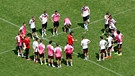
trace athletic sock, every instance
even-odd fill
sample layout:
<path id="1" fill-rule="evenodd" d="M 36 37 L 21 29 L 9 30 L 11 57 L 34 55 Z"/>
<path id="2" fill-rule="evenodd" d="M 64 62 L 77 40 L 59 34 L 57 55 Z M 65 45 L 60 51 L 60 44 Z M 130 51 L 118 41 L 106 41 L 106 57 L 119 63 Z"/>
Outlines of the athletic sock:
<path id="1" fill-rule="evenodd" d="M 44 34 L 44 30 L 42 30 L 42 38 Z"/>

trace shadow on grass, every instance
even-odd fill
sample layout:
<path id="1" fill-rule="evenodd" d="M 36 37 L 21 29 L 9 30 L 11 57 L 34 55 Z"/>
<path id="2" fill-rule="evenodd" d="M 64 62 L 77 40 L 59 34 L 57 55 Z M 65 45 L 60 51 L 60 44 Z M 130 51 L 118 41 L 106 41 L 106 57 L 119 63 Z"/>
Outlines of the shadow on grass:
<path id="1" fill-rule="evenodd" d="M 53 33 L 53 28 L 49 28 L 47 31 L 51 32 L 52 35 Z"/>
<path id="2" fill-rule="evenodd" d="M 42 29 L 38 29 L 37 32 L 39 32 L 42 36 Z"/>
<path id="3" fill-rule="evenodd" d="M 66 60 L 62 58 L 61 64 L 62 63 L 66 65 Z"/>
<path id="4" fill-rule="evenodd" d="M 95 53 L 97 60 L 99 58 L 99 54 L 97 53 Z"/>
<path id="5" fill-rule="evenodd" d="M 12 50 L 16 56 L 17 55 L 18 55 L 17 47 L 13 50 Z"/>
<path id="6" fill-rule="evenodd" d="M 77 23 L 77 25 L 82 27 L 83 29 L 84 27 L 83 23 Z"/>
<path id="7" fill-rule="evenodd" d="M 78 53 L 78 56 L 76 57 L 79 57 L 83 59 L 84 59 L 84 54 Z"/>

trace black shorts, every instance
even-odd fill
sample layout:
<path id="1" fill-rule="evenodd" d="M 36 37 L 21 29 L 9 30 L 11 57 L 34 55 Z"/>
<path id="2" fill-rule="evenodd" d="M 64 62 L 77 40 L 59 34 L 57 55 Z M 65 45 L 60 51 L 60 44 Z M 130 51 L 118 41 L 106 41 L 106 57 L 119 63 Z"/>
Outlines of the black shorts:
<path id="1" fill-rule="evenodd" d="M 36 28 L 32 28 L 31 31 L 32 29 L 32 33 L 36 32 Z"/>
<path id="2" fill-rule="evenodd" d="M 59 22 L 58 21 L 53 23 L 54 27 L 58 27 L 59 26 Z"/>
<path id="3" fill-rule="evenodd" d="M 117 46 L 119 50 L 120 49 L 122 48 L 122 44 L 118 44 Z"/>
<path id="4" fill-rule="evenodd" d="M 109 24 L 105 24 L 104 27 L 105 28 L 109 28 Z"/>
<path id="5" fill-rule="evenodd" d="M 70 58 L 71 60 L 72 58 L 72 54 L 67 54 L 66 52 L 66 59 Z"/>
<path id="6" fill-rule="evenodd" d="M 100 49 L 100 53 L 106 53 L 105 50 L 106 49 L 102 49 L 101 51 Z"/>
<path id="7" fill-rule="evenodd" d="M 61 57 L 56 57 L 56 60 L 61 60 Z"/>
<path id="8" fill-rule="evenodd" d="M 84 49 L 83 48 L 83 53 L 88 53 L 88 48 Z"/>
<path id="9" fill-rule="evenodd" d="M 85 17 L 83 17 L 83 21 L 87 21 L 89 19 L 89 15 Z"/>
<path id="10" fill-rule="evenodd" d="M 46 29 L 47 27 L 47 22 L 44 24 L 42 24 L 42 28 Z"/>
<path id="11" fill-rule="evenodd" d="M 110 46 L 110 48 L 109 46 L 107 50 L 111 50 L 112 48 L 112 46 Z"/>
<path id="12" fill-rule="evenodd" d="M 36 56 L 37 55 L 40 54 L 38 52 L 34 52 Z"/>
<path id="13" fill-rule="evenodd" d="M 17 46 L 17 48 L 16 46 L 17 50 L 22 50 L 22 46 Z"/>
<path id="14" fill-rule="evenodd" d="M 49 56 L 48 54 L 48 59 L 54 59 L 54 56 Z"/>
<path id="15" fill-rule="evenodd" d="M 43 52 L 43 54 L 39 54 L 39 57 L 43 57 L 44 58 L 45 57 L 44 54 Z"/>

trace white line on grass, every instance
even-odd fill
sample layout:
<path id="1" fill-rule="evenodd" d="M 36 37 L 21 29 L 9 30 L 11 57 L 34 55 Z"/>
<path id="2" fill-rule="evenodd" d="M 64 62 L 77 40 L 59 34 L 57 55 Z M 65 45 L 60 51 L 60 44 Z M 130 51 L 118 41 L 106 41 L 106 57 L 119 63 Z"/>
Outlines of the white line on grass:
<path id="1" fill-rule="evenodd" d="M 107 70 L 120 76 L 122 76 L 122 75 L 114 71 L 103 66 L 91 60 L 86 60 L 94 64 Z M 0 18 L 0 20 L 4 20 L 3 21 L 8 23 L 14 26 L 19 28 L 19 26 L 9 21 L 2 18 Z M 135 8 L 131 8 L 133 9 L 128 9 L 128 10 L 115 14 L 114 16 L 124 13 L 131 10 L 135 9 Z M 98 22 L 104 19 L 100 19 L 95 21 L 94 21 L 89 24 L 92 24 Z M 1 54 L 14 50 L 12 49 L 10 50 L 8 50 L 0 53 Z M 48 41 L 50 40 L 46 39 L 54 36 L 49 36 L 51 37 L 43 38 Z M 72 29 L 73 30 L 78 29 L 76 28 L 80 28 L 80 26 L 77 27 Z M 62 32 L 58 34 L 63 34 L 63 32 Z M 78 55 L 78 54 L 74 52 L 74 54 Z M 26 31 L 31 32 L 29 30 Z M 55 44 L 55 43 L 54 42 L 54 44 Z"/>
<path id="2" fill-rule="evenodd" d="M 119 13 L 112 15 L 114 16 L 127 12 L 131 10 L 134 10 L 135 8 L 130 8 L 132 9 L 129 9 Z M 102 19 L 96 20 L 92 22 L 89 23 L 91 24 L 96 23 L 101 21 L 105 19 L 103 17 Z M 72 29 L 73 30 L 80 28 L 82 27 L 80 26 L 78 26 Z M 59 33 L 57 34 L 59 35 L 64 33 L 65 32 L 61 32 Z M 55 36 L 48 36 L 50 37 L 46 37 L 46 38 L 50 38 Z"/>
<path id="3" fill-rule="evenodd" d="M 1 52 L 0 53 L 1 54 L 3 54 L 11 51 L 15 49 L 15 48 L 12 49 Z"/>
<path id="4" fill-rule="evenodd" d="M 119 76 L 123 76 L 122 75 L 112 70 L 101 65 L 91 60 L 87 60 L 85 61 L 89 61 L 89 62 L 94 64 L 98 66 L 107 70 Z M 75 55 L 79 55 L 77 53 L 73 52 Z"/>

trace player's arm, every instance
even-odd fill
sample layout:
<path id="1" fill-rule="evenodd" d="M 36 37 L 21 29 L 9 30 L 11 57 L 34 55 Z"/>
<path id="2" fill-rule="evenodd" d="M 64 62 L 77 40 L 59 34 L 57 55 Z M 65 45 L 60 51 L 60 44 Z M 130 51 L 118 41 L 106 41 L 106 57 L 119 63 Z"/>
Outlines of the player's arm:
<path id="1" fill-rule="evenodd" d="M 40 15 L 39 19 L 42 23 L 42 19 Z"/>

